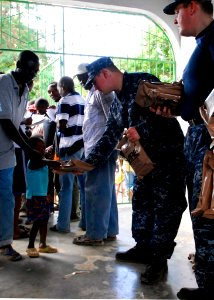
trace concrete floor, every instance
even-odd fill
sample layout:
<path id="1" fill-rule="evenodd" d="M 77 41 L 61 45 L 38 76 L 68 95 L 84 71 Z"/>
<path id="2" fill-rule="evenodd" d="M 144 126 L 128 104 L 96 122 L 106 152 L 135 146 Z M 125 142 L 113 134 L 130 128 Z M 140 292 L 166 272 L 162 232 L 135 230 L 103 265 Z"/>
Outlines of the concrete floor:
<path id="1" fill-rule="evenodd" d="M 191 287 L 196 287 L 195 277 L 191 268 L 192 266 L 187 257 L 189 253 L 194 251 L 194 248 L 188 209 L 184 214 L 179 232 L 176 240 L 177 244 L 172 258 L 168 263 L 169 269 L 166 281 L 152 286 L 144 285 L 140 284 L 140 274 L 146 267 L 141 264 L 134 264 L 118 262 L 114 260 L 115 254 L 118 250 L 126 250 L 135 245 L 134 241 L 131 237 L 131 205 L 119 205 L 120 231 L 117 241 L 105 243 L 105 245 L 97 247 L 85 246 L 79 246 L 72 244 L 73 237 L 83 233 L 78 227 L 78 222 L 71 222 L 71 233 L 64 234 L 60 233 L 48 232 L 48 243 L 52 246 L 57 247 L 59 252 L 56 254 L 41 254 L 40 258 L 33 259 L 27 257 L 25 252 L 28 240 L 26 239 L 18 240 L 14 242 L 14 248 L 22 253 L 25 258 L 19 262 L 8 262 L 5 257 L 0 257 L 0 298 L 35 298 L 39 299 L 43 298 L 56 299 L 177 299 L 176 294 L 179 289 L 184 286 Z M 54 223 L 57 217 L 57 212 L 50 218 L 50 226 Z"/>

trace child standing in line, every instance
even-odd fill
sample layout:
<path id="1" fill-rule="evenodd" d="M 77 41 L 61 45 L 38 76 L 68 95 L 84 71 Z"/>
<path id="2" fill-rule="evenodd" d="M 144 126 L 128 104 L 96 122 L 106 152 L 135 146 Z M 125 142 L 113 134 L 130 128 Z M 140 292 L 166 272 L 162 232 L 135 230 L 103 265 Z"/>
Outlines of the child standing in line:
<path id="1" fill-rule="evenodd" d="M 44 159 L 40 161 L 31 159 L 28 163 L 27 168 L 26 174 L 27 184 L 26 197 L 27 201 L 26 203 L 28 219 L 33 222 L 32 227 L 30 231 L 29 242 L 26 252 L 29 257 L 39 257 L 39 253 L 56 253 L 57 249 L 50 246 L 46 244 L 47 230 L 48 221 L 49 219 L 51 202 L 49 201 L 48 194 L 48 166 L 55 169 L 59 169 L 60 163 L 56 161 Z M 45 155 L 45 144 L 41 136 L 34 136 L 29 139 L 29 143 L 31 147 L 35 150 L 39 152 L 43 155 Z M 40 241 L 38 251 L 35 247 L 35 242 L 36 238 L 38 231 L 40 235 Z"/>

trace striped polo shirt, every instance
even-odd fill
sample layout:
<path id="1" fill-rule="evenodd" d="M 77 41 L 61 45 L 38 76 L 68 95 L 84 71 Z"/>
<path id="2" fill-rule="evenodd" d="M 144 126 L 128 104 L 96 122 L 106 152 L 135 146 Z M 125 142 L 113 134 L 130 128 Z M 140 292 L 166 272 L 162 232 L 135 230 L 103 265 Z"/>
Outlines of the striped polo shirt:
<path id="1" fill-rule="evenodd" d="M 66 155 L 71 155 L 83 148 L 83 138 L 82 129 L 84 114 L 84 100 L 78 92 L 72 92 L 61 98 L 57 107 L 56 120 L 57 124 L 61 120 L 67 120 L 67 127 L 64 133 L 59 132 L 59 157 L 63 157 Z"/>

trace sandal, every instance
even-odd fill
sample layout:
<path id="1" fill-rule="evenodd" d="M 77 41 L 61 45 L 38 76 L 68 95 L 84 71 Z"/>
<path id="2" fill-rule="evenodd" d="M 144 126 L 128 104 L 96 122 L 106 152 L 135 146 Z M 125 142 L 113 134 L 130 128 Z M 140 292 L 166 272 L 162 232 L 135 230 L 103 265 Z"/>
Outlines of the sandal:
<path id="1" fill-rule="evenodd" d="M 73 244 L 87 246 L 100 246 L 104 245 L 104 241 L 102 240 L 97 240 L 91 239 L 85 235 L 80 235 L 82 236 L 75 237 L 73 241 Z"/>
<path id="2" fill-rule="evenodd" d="M 104 239 L 105 242 L 116 241 L 117 238 L 116 235 L 112 235 L 114 236 L 106 236 L 108 237 Z"/>
<path id="3" fill-rule="evenodd" d="M 39 253 L 36 248 L 27 248 L 26 251 L 27 255 L 31 258 L 35 258 L 39 257 Z"/>
<path id="4" fill-rule="evenodd" d="M 13 249 L 11 245 L 8 246 L 4 248 L 1 248 L 1 253 L 0 251 L 1 255 L 5 256 L 9 256 L 11 258 L 8 260 L 13 261 L 18 261 L 22 260 L 22 255 L 18 253 L 18 252 Z"/>
<path id="5" fill-rule="evenodd" d="M 41 253 L 57 253 L 58 252 L 57 248 L 54 248 L 48 245 L 44 248 L 41 247 L 40 246 L 38 251 Z"/>

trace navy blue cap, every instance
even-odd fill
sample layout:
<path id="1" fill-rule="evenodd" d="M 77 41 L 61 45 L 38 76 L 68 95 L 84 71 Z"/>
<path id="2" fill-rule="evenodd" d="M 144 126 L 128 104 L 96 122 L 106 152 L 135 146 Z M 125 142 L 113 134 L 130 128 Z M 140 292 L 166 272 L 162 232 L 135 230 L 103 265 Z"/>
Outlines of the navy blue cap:
<path id="1" fill-rule="evenodd" d="M 114 64 L 110 57 L 101 57 L 87 66 L 86 66 L 88 73 L 88 79 L 85 85 L 85 88 L 88 88 L 93 81 L 96 75 L 98 75 L 102 69 L 107 68 L 111 66 L 114 66 Z"/>
<path id="2" fill-rule="evenodd" d="M 170 4 L 166 6 L 163 10 L 164 13 L 168 15 L 173 15 L 175 14 L 175 10 L 178 5 L 182 3 L 189 3 L 192 1 L 188 0 L 176 0 L 174 1 Z M 201 2 L 205 2 L 207 1 L 211 2 L 213 0 L 201 0 L 202 1 Z M 199 0 L 198 1 L 200 2 L 200 0 Z"/>

